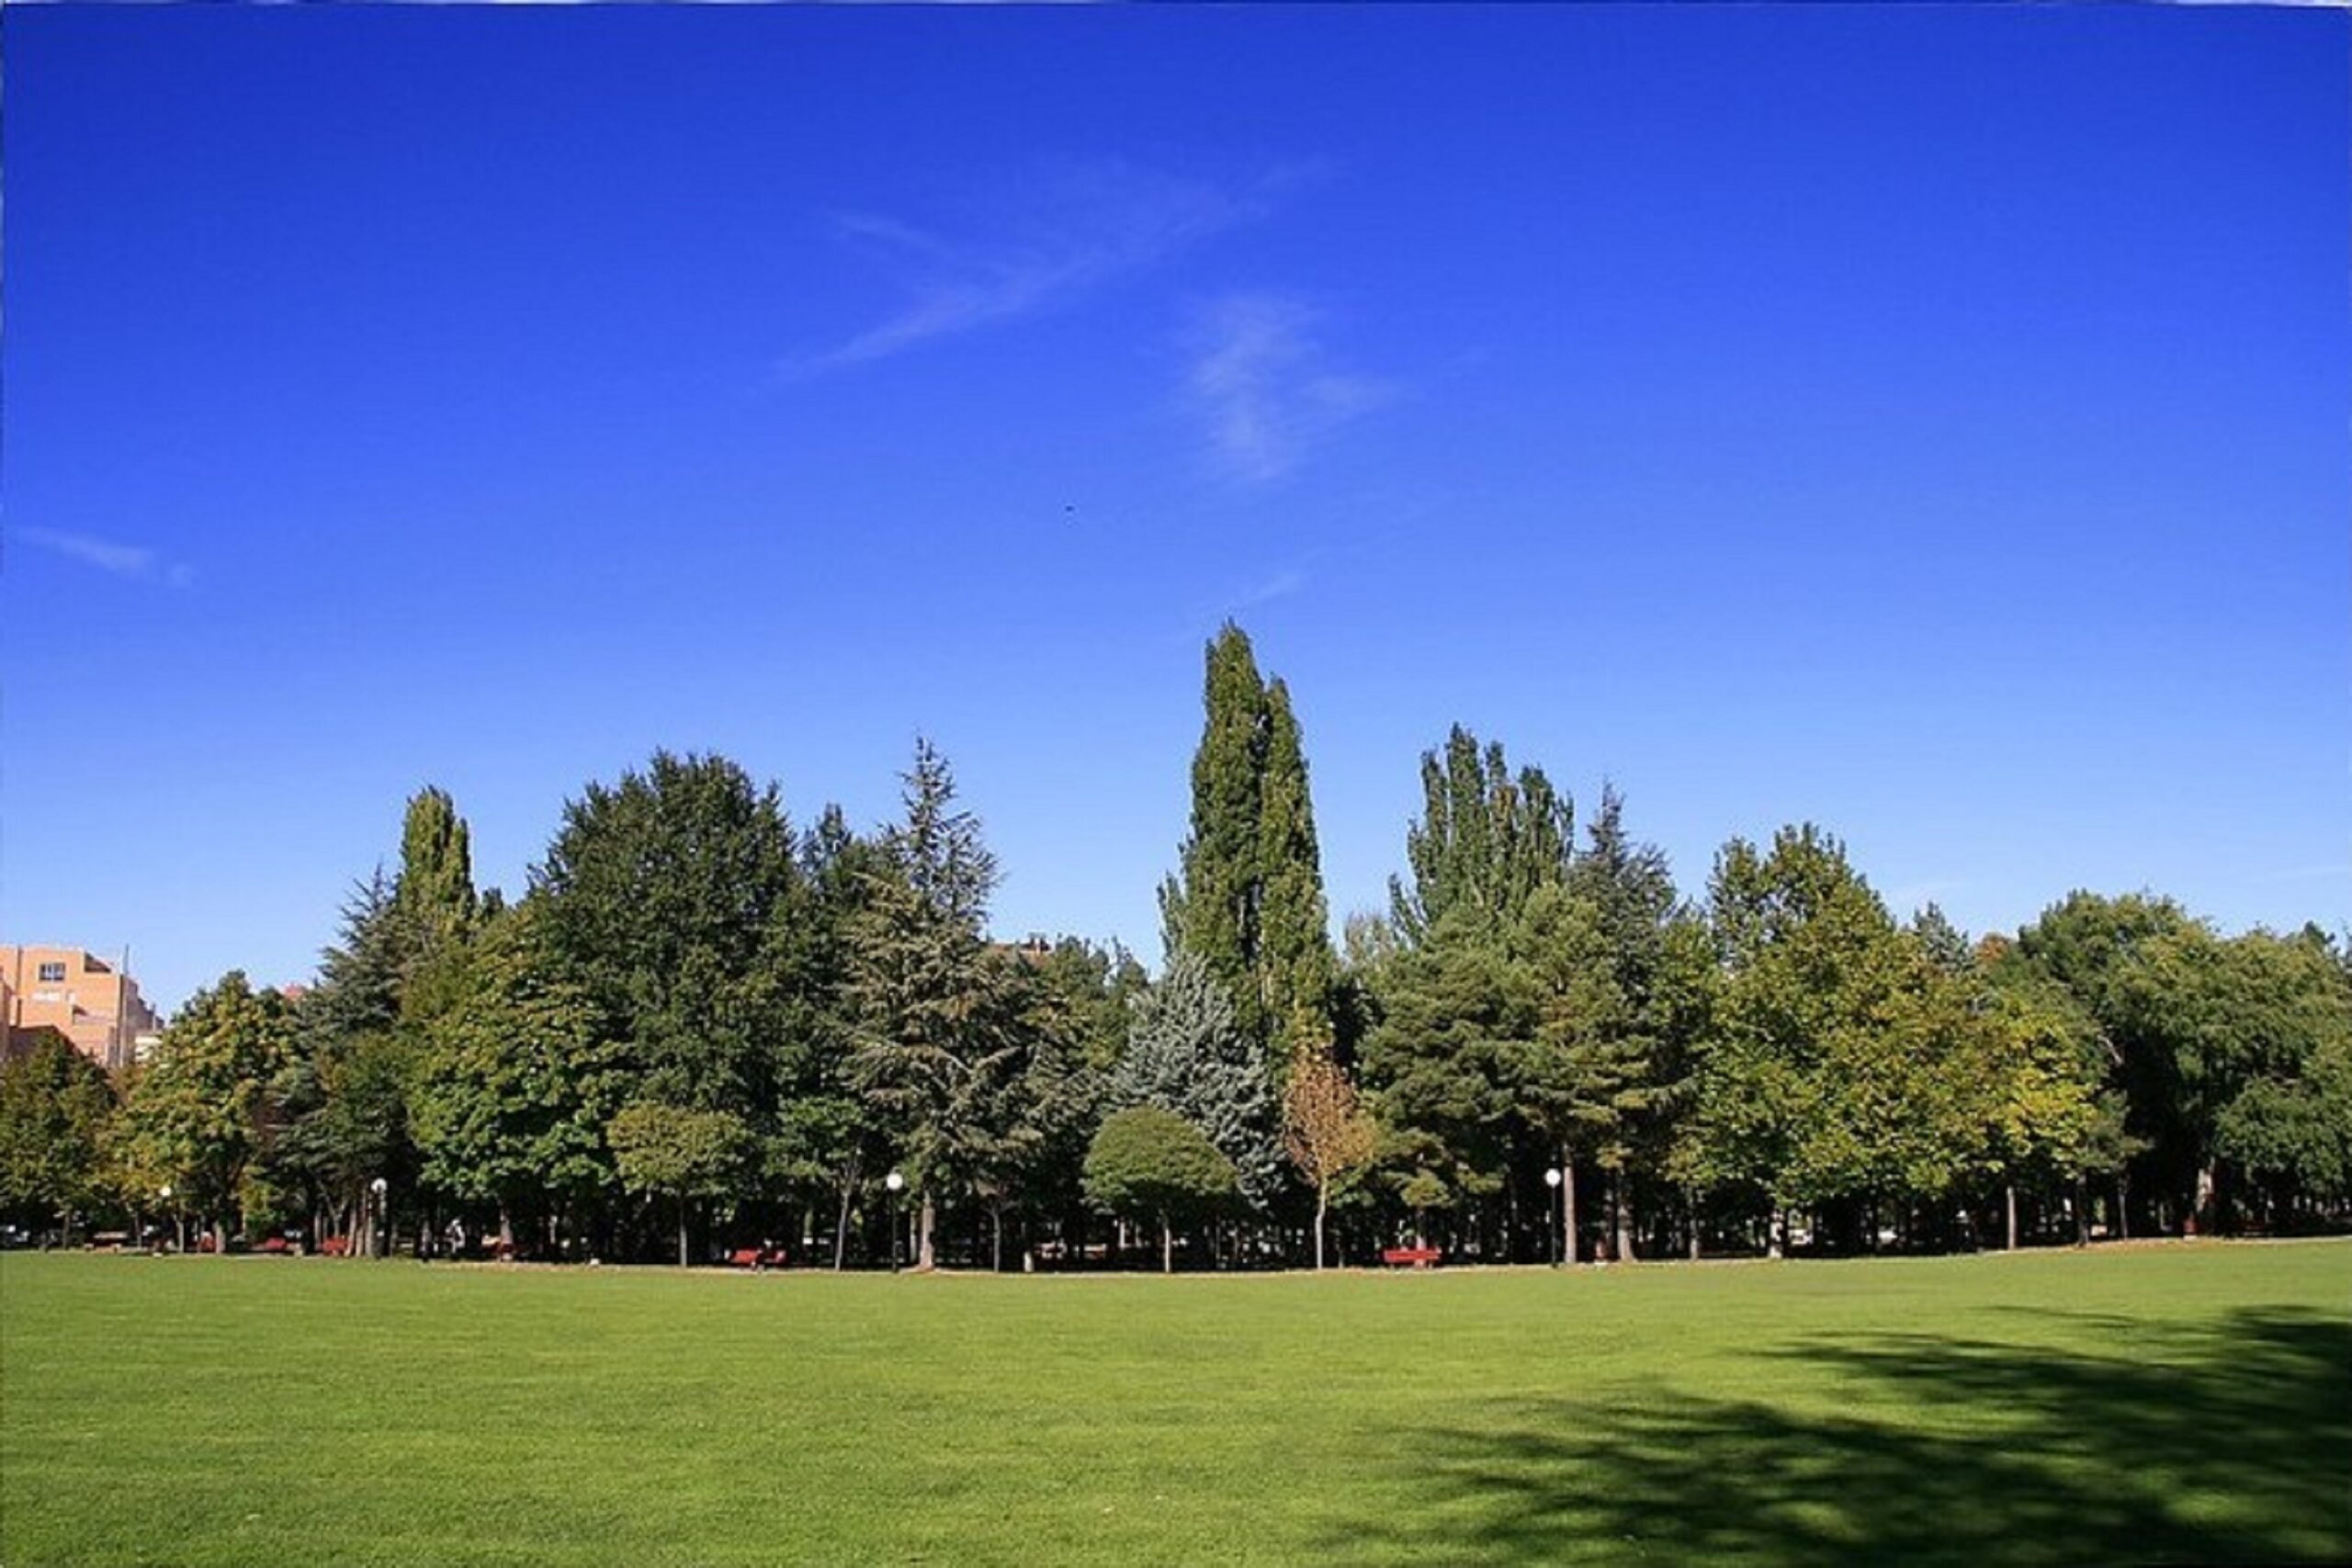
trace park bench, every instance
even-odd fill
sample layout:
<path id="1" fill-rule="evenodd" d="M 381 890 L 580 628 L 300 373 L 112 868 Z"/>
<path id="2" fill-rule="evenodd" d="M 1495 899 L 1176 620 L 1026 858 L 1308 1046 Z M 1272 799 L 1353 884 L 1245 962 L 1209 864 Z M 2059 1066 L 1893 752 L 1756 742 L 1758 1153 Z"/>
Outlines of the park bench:
<path id="1" fill-rule="evenodd" d="M 1408 1266 L 1415 1268 L 1428 1268 L 1442 1260 L 1442 1251 L 1437 1247 L 1392 1247 L 1384 1250 L 1381 1255 L 1383 1264 L 1390 1266 Z"/>
<path id="2" fill-rule="evenodd" d="M 727 1266 L 762 1270 L 786 1268 L 787 1261 L 786 1251 L 781 1247 L 767 1249 L 747 1247 L 735 1249 L 728 1254 L 726 1259 Z"/>

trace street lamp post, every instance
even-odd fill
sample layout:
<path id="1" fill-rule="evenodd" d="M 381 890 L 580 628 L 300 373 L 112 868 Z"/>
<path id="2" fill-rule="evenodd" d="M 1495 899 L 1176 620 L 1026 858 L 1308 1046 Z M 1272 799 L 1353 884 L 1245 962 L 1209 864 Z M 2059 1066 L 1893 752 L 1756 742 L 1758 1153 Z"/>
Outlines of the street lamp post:
<path id="1" fill-rule="evenodd" d="M 885 1177 L 885 1185 L 889 1196 L 889 1217 L 891 1269 L 894 1274 L 900 1269 L 900 1239 L 898 1230 L 898 1217 L 897 1200 L 905 1186 L 905 1179 L 899 1171 L 894 1169 Z"/>
<path id="2" fill-rule="evenodd" d="M 1550 1239 L 1552 1267 L 1558 1268 L 1560 1261 L 1560 1228 L 1557 1206 L 1556 1202 L 1547 1205 L 1547 1235 Z M 1544 1183 L 1555 1194 L 1559 1191 L 1564 1179 L 1562 1171 L 1557 1168 L 1547 1168 L 1544 1173 Z"/>
<path id="3" fill-rule="evenodd" d="M 389 1184 L 386 1179 L 379 1175 L 369 1183 L 369 1190 L 373 1195 L 374 1206 L 370 1235 L 370 1256 L 378 1258 L 385 1257 L 385 1245 L 387 1241 L 385 1198 Z"/>

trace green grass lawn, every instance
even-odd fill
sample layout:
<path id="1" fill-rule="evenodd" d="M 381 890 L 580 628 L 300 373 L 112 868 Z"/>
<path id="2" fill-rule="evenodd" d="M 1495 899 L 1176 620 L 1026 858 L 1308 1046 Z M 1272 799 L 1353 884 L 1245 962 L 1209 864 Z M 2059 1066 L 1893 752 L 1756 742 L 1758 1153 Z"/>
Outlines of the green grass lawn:
<path id="1" fill-rule="evenodd" d="M 2352 1244 L 2206 1245 L 1943 1259 L 1267 1277 L 937 1278 L 511 1269 L 296 1260 L 7 1255 L 0 1264 L 0 1555 L 6 1564 L 1017 1562 L 2123 1562 L 2352 1559 Z"/>

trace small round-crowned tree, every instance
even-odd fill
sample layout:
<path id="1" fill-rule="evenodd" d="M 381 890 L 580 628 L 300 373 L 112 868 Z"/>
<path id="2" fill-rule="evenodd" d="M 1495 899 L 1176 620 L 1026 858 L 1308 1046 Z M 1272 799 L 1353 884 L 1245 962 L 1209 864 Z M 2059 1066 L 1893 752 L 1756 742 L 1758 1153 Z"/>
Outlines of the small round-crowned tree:
<path id="1" fill-rule="evenodd" d="M 1083 1169 L 1083 1187 L 1090 1201 L 1116 1214 L 1157 1218 L 1161 1235 L 1163 1272 L 1172 1271 L 1172 1230 L 1176 1220 L 1199 1217 L 1239 1198 L 1235 1165 L 1193 1123 L 1158 1106 L 1140 1104 L 1107 1117 L 1092 1141 Z"/>

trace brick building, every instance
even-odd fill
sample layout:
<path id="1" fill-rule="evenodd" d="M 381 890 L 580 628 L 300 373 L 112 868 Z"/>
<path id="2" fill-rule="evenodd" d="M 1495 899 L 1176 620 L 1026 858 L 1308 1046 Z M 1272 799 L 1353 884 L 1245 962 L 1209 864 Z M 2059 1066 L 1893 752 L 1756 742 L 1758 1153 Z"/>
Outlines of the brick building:
<path id="1" fill-rule="evenodd" d="M 151 1040 L 161 1026 L 161 1019 L 141 996 L 136 981 L 123 970 L 85 951 L 67 947 L 0 945 L 0 1008 L 12 1046 L 20 1034 L 46 1027 L 63 1034 L 74 1046 L 112 1072 L 130 1066 L 141 1053 L 142 1041 Z"/>

